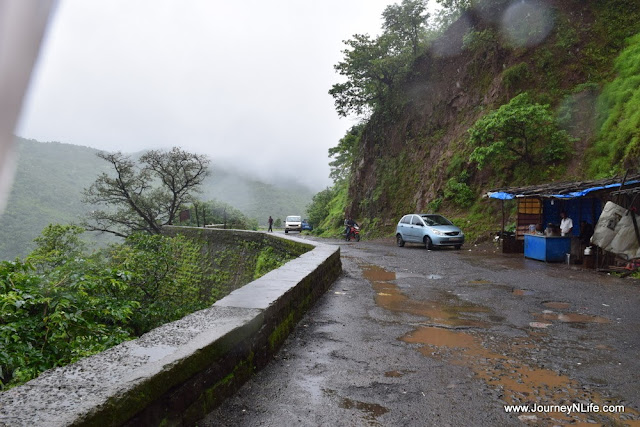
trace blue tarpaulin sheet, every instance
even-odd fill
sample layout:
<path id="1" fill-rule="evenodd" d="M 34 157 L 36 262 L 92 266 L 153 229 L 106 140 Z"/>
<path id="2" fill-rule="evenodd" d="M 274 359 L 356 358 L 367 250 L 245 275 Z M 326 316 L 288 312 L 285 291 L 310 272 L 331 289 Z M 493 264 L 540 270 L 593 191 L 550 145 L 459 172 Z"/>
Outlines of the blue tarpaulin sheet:
<path id="1" fill-rule="evenodd" d="M 514 198 L 515 196 L 512 194 L 504 192 L 494 192 L 489 195 L 490 198 L 493 198 L 503 200 L 510 200 Z"/>
<path id="2" fill-rule="evenodd" d="M 578 191 L 561 194 L 536 194 L 536 196 L 548 198 L 568 199 L 582 197 L 594 191 L 619 187 L 623 184 L 619 183 L 614 183 L 603 186 L 599 186 L 593 187 Z M 491 198 L 503 200 L 510 200 L 516 197 L 526 197 L 523 195 L 514 194 L 510 193 L 501 191 L 499 192 L 494 192 L 489 194 L 490 199 Z M 640 182 L 639 180 L 634 180 L 630 181 L 624 183 L 626 185 L 636 184 Z"/>

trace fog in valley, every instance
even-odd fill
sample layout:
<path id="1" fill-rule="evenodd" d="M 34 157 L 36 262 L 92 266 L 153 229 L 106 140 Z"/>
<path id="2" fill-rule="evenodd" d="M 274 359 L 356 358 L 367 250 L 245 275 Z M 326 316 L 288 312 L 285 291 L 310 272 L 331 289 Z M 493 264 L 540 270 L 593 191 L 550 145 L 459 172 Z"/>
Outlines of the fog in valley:
<path id="1" fill-rule="evenodd" d="M 327 152 L 354 123 L 355 119 L 340 119 L 335 111 L 332 98 L 327 92 L 339 78 L 332 66 L 342 59 L 343 41 L 358 33 L 379 33 L 381 13 L 391 0 L 326 1 L 321 4 L 289 1 L 225 3 L 202 1 L 132 1 L 89 2 L 70 0 L 59 3 L 52 17 L 17 132 L 19 136 L 44 142 L 56 141 L 111 151 L 135 152 L 147 149 L 179 147 L 210 156 L 214 163 L 281 185 L 293 181 L 316 191 L 330 185 Z"/>

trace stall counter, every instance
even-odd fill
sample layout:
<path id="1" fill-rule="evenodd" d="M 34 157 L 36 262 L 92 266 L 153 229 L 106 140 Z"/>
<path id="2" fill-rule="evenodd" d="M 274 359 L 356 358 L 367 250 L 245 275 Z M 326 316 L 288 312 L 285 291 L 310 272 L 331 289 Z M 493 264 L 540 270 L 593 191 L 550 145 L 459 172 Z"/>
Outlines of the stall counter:
<path id="1" fill-rule="evenodd" d="M 529 234 L 524 234 L 524 257 L 549 262 L 563 262 L 566 258 L 566 254 L 571 252 L 571 236 L 560 237 L 552 236 L 548 237 L 543 235 Z"/>

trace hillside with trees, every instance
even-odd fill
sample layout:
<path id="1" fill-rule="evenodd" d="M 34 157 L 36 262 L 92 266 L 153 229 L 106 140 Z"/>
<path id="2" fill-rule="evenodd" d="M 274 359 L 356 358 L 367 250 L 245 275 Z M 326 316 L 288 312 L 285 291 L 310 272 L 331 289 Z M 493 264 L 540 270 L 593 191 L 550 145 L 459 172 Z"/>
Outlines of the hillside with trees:
<path id="1" fill-rule="evenodd" d="M 25 256 L 35 248 L 34 240 L 48 224 L 80 224 L 83 218 L 92 211 L 98 211 L 98 206 L 82 202 L 84 190 L 89 188 L 102 173 L 113 174 L 112 164 L 98 157 L 99 150 L 86 147 L 56 142 L 45 143 L 27 139 L 17 138 L 18 162 L 15 179 L 5 212 L 0 217 L 0 259 L 12 259 Z M 210 169 L 210 175 L 205 178 L 197 197 L 200 201 L 208 203 L 222 212 L 228 212 L 246 227 L 254 227 L 258 224 L 265 224 L 269 215 L 282 218 L 291 213 L 304 213 L 306 205 L 310 202 L 313 192 L 300 186 L 270 184 L 233 171 L 226 170 L 216 164 L 214 158 Z M 85 233 L 82 238 L 89 239 L 92 245 L 116 241 L 112 238 L 94 233 Z M 137 160 L 145 153 L 139 153 L 131 156 Z"/>
<path id="2" fill-rule="evenodd" d="M 345 42 L 344 59 L 334 66 L 344 79 L 330 89 L 338 115 L 360 117 L 361 123 L 350 130 L 330 152 L 334 186 L 315 195 L 308 214 L 320 223 L 320 232 L 333 233 L 339 231 L 345 215 L 354 217 L 372 234 L 389 234 L 403 214 L 418 211 L 440 211 L 453 218 L 474 239 L 497 227 L 498 207 L 480 197 L 491 188 L 613 176 L 640 168 L 640 125 L 638 65 L 640 61 L 640 3 L 634 0 L 578 1 L 441 0 L 443 9 L 437 17 L 429 17 L 425 1 L 406 0 L 386 8 L 382 14 L 382 34 L 376 38 L 360 34 Z"/>

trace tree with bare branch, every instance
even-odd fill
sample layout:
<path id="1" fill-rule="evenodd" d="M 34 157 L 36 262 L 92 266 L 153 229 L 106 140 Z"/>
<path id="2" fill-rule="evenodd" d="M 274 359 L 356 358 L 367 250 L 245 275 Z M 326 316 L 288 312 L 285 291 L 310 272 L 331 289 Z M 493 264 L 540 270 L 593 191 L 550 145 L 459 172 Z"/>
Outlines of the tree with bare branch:
<path id="1" fill-rule="evenodd" d="M 90 187 L 83 191 L 83 202 L 100 208 L 89 213 L 83 225 L 90 231 L 97 231 L 109 233 L 122 237 L 128 236 L 136 232 L 146 232 L 150 234 L 159 234 L 162 226 L 173 224 L 180 209 L 186 204 L 194 201 L 194 195 L 209 174 L 208 166 L 211 161 L 205 156 L 187 152 L 175 146 L 168 152 L 157 150 L 148 151 L 140 157 L 138 162 L 120 152 L 112 153 L 101 152 L 96 155 L 110 164 L 113 169 L 112 174 L 102 173 Z"/>

